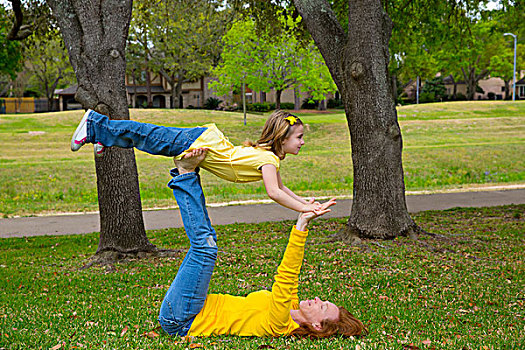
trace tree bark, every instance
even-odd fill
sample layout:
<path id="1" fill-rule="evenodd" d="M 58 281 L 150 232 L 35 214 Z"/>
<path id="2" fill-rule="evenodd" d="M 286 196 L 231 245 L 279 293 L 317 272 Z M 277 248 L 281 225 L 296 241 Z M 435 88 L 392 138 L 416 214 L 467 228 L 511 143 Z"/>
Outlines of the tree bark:
<path id="1" fill-rule="evenodd" d="M 176 91 L 177 97 L 178 95 L 179 107 L 177 107 L 181 109 L 184 108 L 183 99 L 182 88 L 186 78 L 185 75 L 186 75 L 186 71 L 182 70 L 183 71 L 180 71 L 177 78 Z"/>
<path id="2" fill-rule="evenodd" d="M 350 132 L 354 177 L 353 200 L 350 216 L 346 226 L 340 233 L 341 240 L 352 240 L 356 237 L 369 238 L 390 239 L 402 235 L 414 236 L 421 231 L 411 218 L 406 207 L 402 159 L 402 139 L 388 73 L 388 47 L 392 26 L 391 21 L 383 11 L 380 0 L 349 0 L 349 31 L 347 36 L 326 0 L 295 0 L 294 2 L 308 29 L 320 51 L 342 96 Z"/>
<path id="3" fill-rule="evenodd" d="M 282 90 L 276 90 L 276 104 L 275 108 L 278 109 L 280 109 L 281 100 Z"/>
<path id="4" fill-rule="evenodd" d="M 19 40 L 19 41 L 23 40 L 31 35 L 33 31 L 32 25 L 23 25 L 23 17 L 21 1 L 19 0 L 10 0 L 14 14 L 15 14 L 15 20 L 12 28 L 8 34 L 7 37 L 8 40 Z"/>
<path id="5" fill-rule="evenodd" d="M 78 89 L 75 97 L 84 107 L 96 110 L 115 119 L 130 119 L 125 90 L 125 47 L 131 15 L 132 1 L 104 0 L 100 1 L 88 0 L 49 0 L 48 2 L 59 25 L 69 53 L 69 57 L 78 81 Z M 110 263 L 116 258 L 131 254 L 156 251 L 156 247 L 150 243 L 146 235 L 143 220 L 137 169 L 133 149 L 107 148 L 103 158 L 95 158 L 100 216 L 100 241 L 95 257 L 104 257 L 99 263 Z"/>
<path id="6" fill-rule="evenodd" d="M 294 110 L 300 110 L 301 106 L 300 94 L 299 89 L 296 85 L 294 88 Z"/>
<path id="7" fill-rule="evenodd" d="M 153 104 L 152 102 L 151 83 L 151 78 L 148 61 L 147 56 L 145 56 L 146 77 L 147 103 L 147 108 L 152 108 Z"/>

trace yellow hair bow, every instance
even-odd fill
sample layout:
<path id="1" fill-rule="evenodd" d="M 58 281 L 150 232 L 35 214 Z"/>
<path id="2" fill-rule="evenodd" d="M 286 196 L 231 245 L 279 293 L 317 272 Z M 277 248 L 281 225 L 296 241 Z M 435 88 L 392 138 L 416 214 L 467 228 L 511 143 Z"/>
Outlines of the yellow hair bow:
<path id="1" fill-rule="evenodd" d="M 297 118 L 294 116 L 289 116 L 285 118 L 286 121 L 287 119 L 292 127 L 297 121 Z"/>

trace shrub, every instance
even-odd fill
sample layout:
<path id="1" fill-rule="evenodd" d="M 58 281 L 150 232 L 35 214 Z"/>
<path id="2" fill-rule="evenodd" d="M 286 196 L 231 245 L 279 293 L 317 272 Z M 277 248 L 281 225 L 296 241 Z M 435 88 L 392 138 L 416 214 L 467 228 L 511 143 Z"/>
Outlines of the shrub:
<path id="1" fill-rule="evenodd" d="M 203 108 L 206 109 L 210 110 L 214 110 L 218 108 L 222 101 L 222 100 L 219 99 L 214 97 L 211 97 L 207 98 L 204 104 Z"/>
<path id="2" fill-rule="evenodd" d="M 456 96 L 455 100 L 458 101 L 466 101 L 467 99 L 467 98 L 464 94 L 460 93 L 457 93 Z"/>
<path id="3" fill-rule="evenodd" d="M 494 100 L 496 96 L 494 92 L 488 92 L 488 99 L 490 100 Z"/>
<path id="4" fill-rule="evenodd" d="M 435 102 L 436 100 L 435 96 L 436 97 L 434 92 L 423 92 L 420 94 L 419 101 L 420 103 L 424 103 Z"/>
<path id="5" fill-rule="evenodd" d="M 306 109 L 316 109 L 318 106 L 318 101 L 307 98 L 305 99 L 304 99 L 302 103 L 301 108 Z"/>
<path id="6" fill-rule="evenodd" d="M 267 112 L 271 110 L 272 108 L 271 104 L 266 102 L 258 103 L 260 102 L 256 102 L 254 103 L 250 103 L 246 105 L 246 109 L 249 111 L 263 112 Z"/>
<path id="7" fill-rule="evenodd" d="M 287 110 L 293 110 L 295 107 L 294 103 L 286 102 L 281 102 L 280 107 L 280 109 Z M 275 109 L 274 107 L 273 109 Z"/>
<path id="8" fill-rule="evenodd" d="M 331 109 L 338 108 L 344 108 L 343 104 L 341 99 L 329 99 L 327 103 L 327 108 Z"/>
<path id="9" fill-rule="evenodd" d="M 431 101 L 424 101 L 427 102 L 433 102 L 441 100 L 446 93 L 446 89 L 442 77 L 436 77 L 426 81 L 421 90 L 421 97 L 426 93 L 434 96 Z M 431 97 L 427 94 L 427 98 Z M 420 103 L 422 99 L 420 96 Z"/>
<path id="10" fill-rule="evenodd" d="M 224 111 L 234 111 L 238 109 L 238 107 L 237 103 L 230 104 L 227 102 L 221 102 L 217 108 L 216 109 Z"/>

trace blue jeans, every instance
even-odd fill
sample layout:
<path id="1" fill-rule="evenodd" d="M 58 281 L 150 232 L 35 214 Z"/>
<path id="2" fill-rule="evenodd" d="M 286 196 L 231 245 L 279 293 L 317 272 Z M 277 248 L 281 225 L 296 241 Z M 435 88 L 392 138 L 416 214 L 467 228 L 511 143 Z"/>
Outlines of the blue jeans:
<path id="1" fill-rule="evenodd" d="M 87 119 L 87 142 L 94 143 L 98 142 L 107 147 L 115 146 L 123 148 L 136 148 L 142 151 L 155 155 L 176 156 L 188 149 L 191 145 L 206 129 L 205 127 L 185 128 L 168 127 L 128 120 L 110 120 L 107 116 L 91 111 Z"/>
<path id="2" fill-rule="evenodd" d="M 178 204 L 185 229 L 191 245 L 183 261 L 180 266 L 176 276 L 165 296 L 161 306 L 158 320 L 164 330 L 171 335 L 186 336 L 196 315 L 200 312 L 206 300 L 209 284 L 217 256 L 216 233 L 212 226 L 207 212 L 199 175 L 195 172 L 179 175 L 177 169 L 171 169 L 172 179 L 167 185 L 172 189 Z"/>

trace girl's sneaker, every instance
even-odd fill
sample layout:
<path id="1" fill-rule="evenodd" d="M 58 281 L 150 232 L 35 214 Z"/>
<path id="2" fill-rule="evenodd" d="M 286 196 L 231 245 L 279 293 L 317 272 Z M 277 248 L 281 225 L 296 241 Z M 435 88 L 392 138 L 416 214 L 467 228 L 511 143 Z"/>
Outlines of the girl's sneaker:
<path id="1" fill-rule="evenodd" d="M 88 109 L 81 120 L 76 130 L 73 135 L 71 142 L 71 150 L 75 152 L 76 151 L 77 151 L 86 143 L 87 139 L 87 119 L 92 110 Z"/>
<path id="2" fill-rule="evenodd" d="M 104 154 L 105 147 L 99 142 L 94 144 L 94 153 L 95 157 L 102 157 Z"/>

